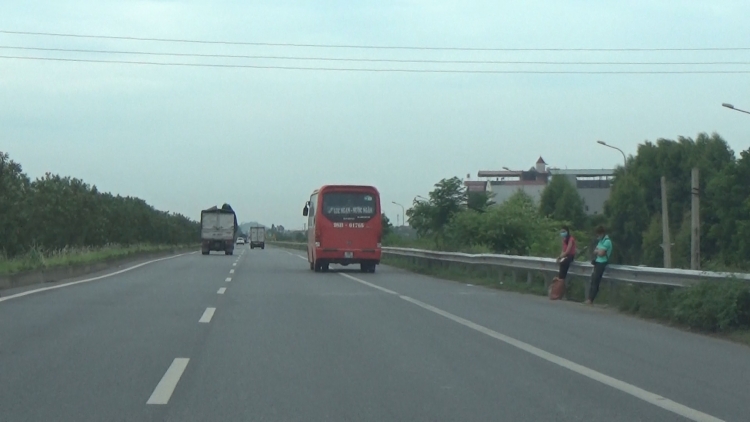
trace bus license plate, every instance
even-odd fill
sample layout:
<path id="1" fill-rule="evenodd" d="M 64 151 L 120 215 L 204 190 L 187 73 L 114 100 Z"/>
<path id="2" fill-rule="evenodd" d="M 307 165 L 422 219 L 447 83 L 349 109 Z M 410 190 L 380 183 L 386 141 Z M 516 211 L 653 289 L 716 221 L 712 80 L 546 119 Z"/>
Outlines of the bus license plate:
<path id="1" fill-rule="evenodd" d="M 344 257 L 347 258 L 353 258 L 353 252 L 344 252 Z"/>

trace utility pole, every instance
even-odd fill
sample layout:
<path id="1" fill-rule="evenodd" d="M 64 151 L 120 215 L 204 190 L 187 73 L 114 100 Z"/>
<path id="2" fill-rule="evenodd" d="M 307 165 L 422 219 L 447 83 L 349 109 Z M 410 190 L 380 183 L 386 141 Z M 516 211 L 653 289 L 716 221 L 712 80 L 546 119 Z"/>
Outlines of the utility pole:
<path id="1" fill-rule="evenodd" d="M 691 256 L 691 269 L 696 270 L 700 270 L 700 216 L 699 203 L 700 199 L 699 176 L 699 168 L 693 168 L 691 174 Z"/>
<path id="2" fill-rule="evenodd" d="M 663 251 L 664 268 L 671 268 L 671 244 L 669 228 L 668 203 L 667 198 L 667 191 L 666 176 L 661 176 L 661 191 L 662 213 L 662 221 L 663 243 L 662 245 Z"/>

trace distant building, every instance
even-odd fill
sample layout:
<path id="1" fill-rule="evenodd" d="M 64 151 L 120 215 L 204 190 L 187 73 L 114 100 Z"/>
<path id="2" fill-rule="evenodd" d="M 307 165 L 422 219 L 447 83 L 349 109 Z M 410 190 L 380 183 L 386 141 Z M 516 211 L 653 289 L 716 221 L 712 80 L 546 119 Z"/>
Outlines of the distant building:
<path id="1" fill-rule="evenodd" d="M 614 171 L 606 169 L 550 169 L 551 175 L 561 175 L 566 176 L 572 185 L 576 187 L 577 191 L 584 201 L 586 214 L 592 215 L 604 213 L 604 205 L 610 195 Z"/>
<path id="2" fill-rule="evenodd" d="M 613 173 L 613 170 L 603 169 L 593 169 L 565 170 L 548 168 L 543 158 L 539 157 L 534 167 L 526 171 L 514 171 L 507 168 L 499 171 L 478 171 L 478 177 L 486 180 L 474 181 L 467 179 L 464 183 L 469 192 L 489 192 L 496 204 L 501 204 L 519 190 L 528 194 L 538 204 L 542 194 L 553 175 L 559 174 L 567 177 L 584 201 L 586 213 L 590 215 L 602 213 L 605 201 L 609 198 Z"/>
<path id="3" fill-rule="evenodd" d="M 486 192 L 487 190 L 487 181 L 474 181 L 468 180 L 464 182 L 468 192 Z"/>

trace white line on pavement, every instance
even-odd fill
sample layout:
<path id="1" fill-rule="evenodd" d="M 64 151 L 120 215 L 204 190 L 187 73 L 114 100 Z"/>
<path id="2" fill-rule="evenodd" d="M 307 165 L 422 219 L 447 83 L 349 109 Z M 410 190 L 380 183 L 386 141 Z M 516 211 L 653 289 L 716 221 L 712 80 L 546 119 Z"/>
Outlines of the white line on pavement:
<path id="1" fill-rule="evenodd" d="M 190 252 L 153 260 L 138 264 L 115 272 L 87 279 L 66 283 L 58 285 L 31 290 L 3 297 L 0 297 L 0 302 L 33 294 L 75 285 L 98 280 L 118 275 L 149 264 L 161 261 L 172 259 L 179 257 L 197 253 L 195 252 Z"/>
<path id="2" fill-rule="evenodd" d="M 204 312 L 201 318 L 199 319 L 199 323 L 209 323 L 211 320 L 215 312 L 216 308 L 208 307 Z"/>
<path id="3" fill-rule="evenodd" d="M 217 294 L 223 295 L 225 293 L 226 289 L 227 288 L 223 287 L 218 289 Z"/>
<path id="4" fill-rule="evenodd" d="M 232 274 L 236 271 L 233 269 L 232 269 L 230 270 L 230 274 Z"/>
<path id="5" fill-rule="evenodd" d="M 232 280 L 232 278 L 230 277 L 228 277 L 224 280 L 227 282 L 231 282 Z"/>
<path id="6" fill-rule="evenodd" d="M 154 390 L 147 402 L 147 404 L 152 404 L 163 405 L 167 404 L 189 361 L 189 358 L 175 358 L 174 360 Z"/>
<path id="7" fill-rule="evenodd" d="M 236 262 L 231 265 L 235 266 L 237 265 L 237 264 Z"/>
<path id="8" fill-rule="evenodd" d="M 529 344 L 490 329 L 433 306 L 407 296 L 402 295 L 344 273 L 338 273 L 343 276 L 376 289 L 397 295 L 404 300 L 446 318 L 533 355 L 598 382 L 611 387 L 663 409 L 697 422 L 725 422 L 720 419 L 678 403 L 666 398 L 633 385 L 609 376 L 538 348 Z"/>
<path id="9" fill-rule="evenodd" d="M 297 256 L 299 258 L 306 260 L 307 260 L 307 257 L 306 257 L 299 255 L 294 255 Z"/>
<path id="10" fill-rule="evenodd" d="M 389 294 L 398 295 L 398 293 L 394 291 L 387 289 L 354 277 L 344 273 L 338 273 L 341 275 L 352 280 L 384 292 Z"/>

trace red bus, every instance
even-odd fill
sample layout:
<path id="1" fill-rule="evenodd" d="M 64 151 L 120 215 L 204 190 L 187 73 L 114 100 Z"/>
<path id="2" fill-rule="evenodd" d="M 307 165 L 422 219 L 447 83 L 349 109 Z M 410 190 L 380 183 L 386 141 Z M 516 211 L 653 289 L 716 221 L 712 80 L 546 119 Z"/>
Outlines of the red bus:
<path id="1" fill-rule="evenodd" d="M 303 215 L 308 217 L 308 238 L 307 253 L 310 269 L 319 272 L 328 270 L 330 264 L 360 264 L 361 271 L 373 273 L 380 262 L 382 234 L 380 198 L 377 189 L 371 186 L 327 185 L 313 192 L 303 211 Z"/>

